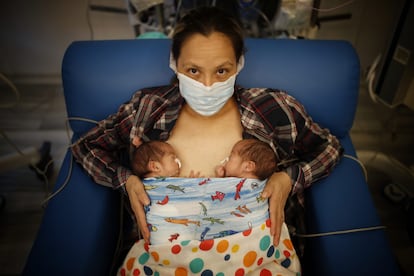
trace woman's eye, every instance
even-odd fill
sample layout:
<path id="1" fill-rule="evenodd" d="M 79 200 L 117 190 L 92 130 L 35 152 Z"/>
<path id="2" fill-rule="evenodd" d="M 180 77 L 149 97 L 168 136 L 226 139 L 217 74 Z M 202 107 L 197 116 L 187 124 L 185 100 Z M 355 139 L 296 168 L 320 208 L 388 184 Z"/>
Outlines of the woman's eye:
<path id="1" fill-rule="evenodd" d="M 194 68 L 191 68 L 187 71 L 191 74 L 194 75 L 198 73 L 198 70 Z"/>
<path id="2" fill-rule="evenodd" d="M 217 72 L 217 74 L 221 76 L 226 74 L 227 72 L 227 70 L 225 69 L 218 69 Z"/>

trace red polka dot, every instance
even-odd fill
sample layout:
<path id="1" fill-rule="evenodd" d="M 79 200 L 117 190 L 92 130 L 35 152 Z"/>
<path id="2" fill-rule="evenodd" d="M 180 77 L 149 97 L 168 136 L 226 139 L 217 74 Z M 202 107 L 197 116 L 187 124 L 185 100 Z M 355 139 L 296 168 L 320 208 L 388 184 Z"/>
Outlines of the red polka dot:
<path id="1" fill-rule="evenodd" d="M 245 236 L 249 236 L 251 234 L 252 230 L 251 227 L 250 229 L 243 231 L 243 235 Z"/>
<path id="2" fill-rule="evenodd" d="M 126 271 L 123 267 L 120 271 L 120 275 L 123 276 L 127 275 L 126 274 Z"/>
<path id="3" fill-rule="evenodd" d="M 144 248 L 147 253 L 149 250 L 149 243 L 145 242 L 144 244 Z"/>
<path id="4" fill-rule="evenodd" d="M 259 267 L 263 262 L 263 257 L 262 257 L 258 259 L 257 264 Z"/>
<path id="5" fill-rule="evenodd" d="M 199 248 L 204 251 L 208 251 L 209 250 L 213 247 L 214 243 L 214 240 L 212 239 L 208 239 L 210 240 L 205 240 L 200 242 Z"/>
<path id="6" fill-rule="evenodd" d="M 290 253 L 289 251 L 285 250 L 284 249 L 283 253 L 286 258 L 289 258 L 291 254 Z"/>
<path id="7" fill-rule="evenodd" d="M 245 273 L 243 268 L 239 268 L 235 273 L 235 276 L 244 276 Z"/>
<path id="8" fill-rule="evenodd" d="M 135 269 L 133 272 L 133 275 L 135 276 L 139 276 L 140 274 L 140 270 L 139 269 Z"/>
<path id="9" fill-rule="evenodd" d="M 265 269 L 262 269 L 260 272 L 260 276 L 272 276 L 272 274 L 269 270 Z"/>
<path id="10" fill-rule="evenodd" d="M 173 254 L 177 254 L 180 253 L 181 249 L 181 246 L 177 244 L 178 245 L 174 245 L 171 249 L 171 251 Z"/>
<path id="11" fill-rule="evenodd" d="M 266 225 L 269 229 L 271 226 L 271 221 L 272 220 L 268 219 L 266 221 Z"/>

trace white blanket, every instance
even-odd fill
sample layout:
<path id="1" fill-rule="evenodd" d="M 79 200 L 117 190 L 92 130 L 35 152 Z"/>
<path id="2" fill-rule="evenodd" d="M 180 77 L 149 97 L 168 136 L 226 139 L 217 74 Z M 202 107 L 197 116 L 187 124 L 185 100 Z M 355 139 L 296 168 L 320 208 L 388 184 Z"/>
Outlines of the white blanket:
<path id="1" fill-rule="evenodd" d="M 281 238 L 277 247 L 273 246 L 273 240 L 270 234 L 270 221 L 268 217 L 268 202 L 259 197 L 266 182 L 252 179 L 228 178 L 167 178 L 165 179 L 145 179 L 144 184 L 151 199 L 151 203 L 147 210 L 147 219 L 151 232 L 151 245 L 147 244 L 142 240 L 136 242 L 127 255 L 122 266 L 119 270 L 119 275 L 278 275 L 300 275 L 300 262 L 292 245 L 286 225 L 283 224 Z"/>

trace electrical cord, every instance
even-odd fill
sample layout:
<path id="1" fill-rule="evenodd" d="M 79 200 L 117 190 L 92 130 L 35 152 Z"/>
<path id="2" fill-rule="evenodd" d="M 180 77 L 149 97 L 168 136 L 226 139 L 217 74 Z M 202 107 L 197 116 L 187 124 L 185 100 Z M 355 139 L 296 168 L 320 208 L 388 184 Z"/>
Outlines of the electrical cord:
<path id="1" fill-rule="evenodd" d="M 69 167 L 67 175 L 63 183 L 58 190 L 51 194 L 42 202 L 42 206 L 45 207 L 50 200 L 52 199 L 62 191 L 63 191 L 69 182 L 72 173 L 73 167 L 73 157 L 72 153 L 69 153 L 70 155 Z M 68 149 L 74 144 L 71 141 L 70 132 L 69 121 L 81 121 L 91 123 L 98 124 L 98 121 L 86 118 L 78 117 L 68 117 L 65 122 L 65 124 L 67 135 L 69 140 L 69 144 Z"/>
<path id="2" fill-rule="evenodd" d="M 381 226 L 366 227 L 364 228 L 357 228 L 346 230 L 335 231 L 318 233 L 310 234 L 306 234 L 294 233 L 291 235 L 296 236 L 303 238 L 310 238 L 326 236 L 337 235 L 353 233 L 378 230 L 383 229 L 385 229 L 387 227 L 379 225 Z"/>
<path id="3" fill-rule="evenodd" d="M 360 166 L 364 173 L 365 181 L 368 181 L 368 174 L 366 169 L 363 163 L 357 158 L 351 155 L 345 154 L 343 155 L 345 156 L 343 157 L 348 158 L 357 162 Z"/>
<path id="4" fill-rule="evenodd" d="M 1 104 L 0 107 L 1 108 L 11 108 L 17 105 L 20 101 L 21 95 L 18 89 L 17 88 L 10 79 L 9 79 L 2 73 L 0 73 L 0 79 L 4 81 L 12 90 L 16 98 L 14 102 L 10 103 Z"/>
<path id="5" fill-rule="evenodd" d="M 351 4 L 356 1 L 354 0 L 351 0 L 347 1 L 334 7 L 330 8 L 313 8 L 311 9 L 319 12 L 329 12 L 342 8 Z"/>
<path id="6" fill-rule="evenodd" d="M 371 65 L 366 76 L 366 80 L 368 85 L 368 89 L 369 95 L 371 99 L 374 103 L 377 103 L 378 102 L 376 93 L 374 92 L 374 88 L 373 88 L 376 75 L 376 71 L 379 63 L 381 59 L 381 54 L 379 54 L 375 59 Z"/>
<path id="7" fill-rule="evenodd" d="M 56 191 L 51 194 L 43 201 L 42 201 L 41 205 L 44 209 L 46 207 L 48 202 L 58 194 L 62 191 L 63 191 L 65 187 L 66 187 L 70 179 L 72 173 L 73 165 L 73 157 L 71 153 L 69 164 L 69 167 L 67 175 L 62 185 Z"/>
<path id="8" fill-rule="evenodd" d="M 297 233 L 293 232 L 292 235 L 295 236 L 302 238 L 310 238 L 326 236 L 337 235 L 353 233 L 361 232 L 378 230 L 387 228 L 385 226 L 379 225 L 380 226 L 376 226 L 361 228 L 356 228 L 345 230 L 334 231 L 318 233 L 307 234 Z M 364 173 L 366 182 L 368 180 L 368 176 L 367 171 L 363 163 L 357 158 L 351 155 L 345 154 L 344 153 L 344 157 L 356 161 L 361 167 Z"/>
<path id="9" fill-rule="evenodd" d="M 90 40 L 94 40 L 95 38 L 94 29 L 93 29 L 90 10 L 91 0 L 89 0 L 87 1 L 86 14 L 86 18 L 88 26 L 88 28 L 90 32 Z"/>
<path id="10" fill-rule="evenodd" d="M 30 169 L 31 167 L 35 171 L 37 175 L 41 177 L 44 182 L 46 187 L 46 191 L 48 191 L 49 187 L 49 182 L 48 171 L 50 166 L 53 165 L 53 159 L 51 159 L 45 164 L 43 169 L 38 166 L 38 163 L 35 163 L 31 162 L 30 165 Z M 19 155 L 29 158 L 8 136 L 3 130 L 0 130 L 0 134 L 4 139 Z"/>

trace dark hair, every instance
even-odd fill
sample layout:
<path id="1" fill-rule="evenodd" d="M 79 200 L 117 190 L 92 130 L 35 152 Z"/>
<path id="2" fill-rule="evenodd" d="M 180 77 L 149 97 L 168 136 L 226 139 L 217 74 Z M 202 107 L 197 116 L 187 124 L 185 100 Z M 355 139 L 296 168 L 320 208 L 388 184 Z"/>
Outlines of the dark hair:
<path id="1" fill-rule="evenodd" d="M 151 141 L 149 142 L 145 142 L 143 143 L 135 149 L 132 159 L 131 166 L 133 174 L 141 178 L 151 172 L 148 167 L 148 163 L 151 161 L 161 161 L 161 160 L 165 153 L 165 143 L 158 141 Z"/>
<path id="2" fill-rule="evenodd" d="M 243 161 L 253 161 L 256 165 L 256 169 L 255 174 L 261 181 L 271 176 L 277 169 L 277 163 L 276 156 L 274 152 L 270 146 L 266 143 L 259 140 L 253 139 L 246 139 L 238 142 L 241 146 L 238 152 Z"/>
<path id="3" fill-rule="evenodd" d="M 225 35 L 229 38 L 233 46 L 237 62 L 245 52 L 244 43 L 243 30 L 237 18 L 226 12 L 216 7 L 210 7 L 203 7 L 191 10 L 180 19 L 174 30 L 172 41 L 172 56 L 176 61 L 180 55 L 183 43 L 191 36 L 195 34 L 200 34 L 207 36 L 214 32 L 219 32 Z"/>

